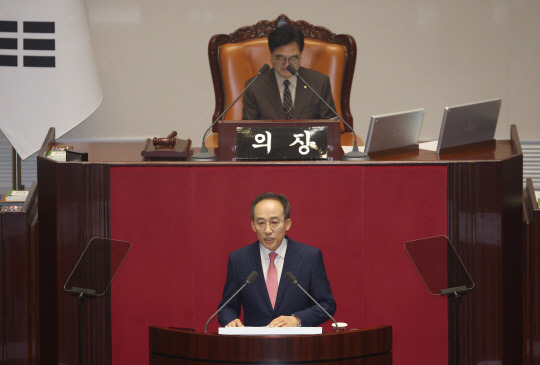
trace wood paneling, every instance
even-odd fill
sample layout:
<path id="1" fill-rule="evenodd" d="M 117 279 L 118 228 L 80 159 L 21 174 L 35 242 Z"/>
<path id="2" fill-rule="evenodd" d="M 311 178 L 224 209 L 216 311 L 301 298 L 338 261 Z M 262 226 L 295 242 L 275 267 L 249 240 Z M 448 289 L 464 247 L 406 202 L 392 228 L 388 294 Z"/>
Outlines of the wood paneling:
<path id="1" fill-rule="evenodd" d="M 110 237 L 108 166 L 101 164 L 59 163 L 38 156 L 38 174 L 44 181 L 39 190 L 43 203 L 40 215 L 44 227 L 40 230 L 40 239 L 42 250 L 39 257 L 41 275 L 44 279 L 40 287 L 41 304 L 40 309 L 42 347 L 41 355 L 46 363 L 76 363 L 78 359 L 78 323 L 77 298 L 64 291 L 63 286 L 91 237 Z M 96 365 L 110 363 L 111 351 L 110 318 L 110 295 L 98 300 L 85 300 L 83 309 L 84 327 L 84 357 Z"/>
<path id="2" fill-rule="evenodd" d="M 38 324 L 36 307 L 38 306 L 38 290 L 39 278 L 37 272 L 36 260 L 38 251 L 37 200 L 36 183 L 32 188 L 21 212 L 0 212 L 0 291 L 1 295 L 0 306 L 0 354 L 3 364 L 19 364 L 23 362 L 27 364 L 37 364 Z"/>
<path id="3" fill-rule="evenodd" d="M 532 179 L 527 179 L 526 189 L 524 190 L 523 201 L 524 237 L 524 258 L 523 293 L 524 297 L 523 302 L 523 313 L 524 359 L 523 363 L 526 365 L 536 365 L 540 364 L 540 352 L 535 347 L 540 341 L 540 210 L 538 206 L 533 184 Z"/>
<path id="4" fill-rule="evenodd" d="M 422 150 L 373 159 L 364 166 L 431 164 L 440 164 L 448 167 L 448 234 L 476 283 L 475 289 L 463 297 L 461 304 L 461 363 L 479 363 L 483 361 L 499 361 L 505 364 L 519 364 L 523 356 L 523 319 L 522 315 L 523 296 L 521 272 L 523 260 L 522 233 L 522 156 L 516 140 L 510 141 L 497 141 L 493 145 L 439 156 Z M 221 163 L 207 164 L 186 162 L 162 163 L 142 163 L 139 156 L 141 146 L 132 145 L 130 152 L 122 155 L 134 157 L 121 162 L 102 163 L 90 154 L 91 163 L 57 163 L 41 158 L 38 162 L 40 204 L 40 272 L 41 276 L 40 297 L 41 354 L 46 363 L 75 363 L 77 356 L 77 335 L 76 300 L 61 290 L 66 278 L 89 239 L 95 236 L 108 237 L 110 232 L 109 203 L 109 170 L 111 166 L 126 165 L 134 168 L 183 165 L 198 166 L 242 166 L 242 163 Z M 85 356 L 95 364 L 110 364 L 111 343 L 109 309 L 107 301 L 92 303 L 87 300 L 85 312 Z M 452 302 L 449 306 L 449 360 L 453 364 L 454 336 L 452 325 L 454 313 Z M 355 163 L 339 162 L 323 162 L 319 165 L 348 166 Z M 105 151 L 107 147 L 100 143 L 96 151 Z M 277 163 L 273 165 L 302 165 L 299 163 Z M 113 155 L 109 153 L 105 160 L 114 161 Z M 245 165 L 256 165 L 264 163 L 245 163 Z"/>
<path id="5" fill-rule="evenodd" d="M 150 365 L 174 364 L 179 365 L 213 362 L 237 364 L 248 364 L 288 363 L 303 364 L 313 363 L 324 364 L 348 364 L 352 365 L 383 364 L 392 364 L 392 328 L 387 326 L 368 329 L 308 336 L 226 336 L 214 334 L 208 334 L 158 327 L 150 327 Z"/>
<path id="6" fill-rule="evenodd" d="M 517 155 L 506 160 L 495 162 L 466 162 L 449 165 L 448 230 L 450 239 L 475 282 L 475 288 L 462 298 L 460 309 L 461 345 L 461 363 L 476 363 L 490 359 L 500 359 L 506 364 L 516 364 L 521 362 L 521 351 L 517 351 L 521 345 L 522 324 L 520 319 L 522 299 L 521 282 L 521 273 L 522 253 L 520 239 L 522 235 L 521 224 L 521 214 L 520 183 L 522 176 L 522 155 Z M 454 307 L 452 302 L 449 306 L 450 339 L 455 337 L 454 318 Z M 455 343 L 450 352 L 451 364 L 454 360 Z"/>

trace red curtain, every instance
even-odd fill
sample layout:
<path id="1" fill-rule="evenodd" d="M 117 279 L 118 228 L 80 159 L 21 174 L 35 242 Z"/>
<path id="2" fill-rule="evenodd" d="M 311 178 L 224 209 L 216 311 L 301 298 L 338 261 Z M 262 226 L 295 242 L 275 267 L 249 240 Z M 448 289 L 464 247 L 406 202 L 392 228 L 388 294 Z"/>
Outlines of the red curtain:
<path id="1" fill-rule="evenodd" d="M 448 358 L 447 299 L 430 295 L 404 249 L 403 242 L 447 233 L 446 166 L 415 166 L 321 165 L 305 165 L 126 167 L 111 167 L 111 238 L 132 241 L 133 247 L 112 285 L 113 364 L 148 364 L 148 327 L 152 325 L 194 328 L 201 332 L 209 316 L 217 309 L 224 283 L 229 252 L 255 241 L 255 235 L 251 230 L 249 208 L 253 198 L 263 192 L 270 191 L 287 195 L 291 204 L 292 227 L 288 234 L 292 239 L 318 247 L 323 251 L 327 271 L 337 304 L 336 320 L 349 323 L 349 328 L 364 328 L 386 324 L 393 326 L 394 364 L 447 364 Z M 218 325 L 214 318 L 208 331 L 216 331 Z M 328 321 L 323 327 L 329 331 Z"/>

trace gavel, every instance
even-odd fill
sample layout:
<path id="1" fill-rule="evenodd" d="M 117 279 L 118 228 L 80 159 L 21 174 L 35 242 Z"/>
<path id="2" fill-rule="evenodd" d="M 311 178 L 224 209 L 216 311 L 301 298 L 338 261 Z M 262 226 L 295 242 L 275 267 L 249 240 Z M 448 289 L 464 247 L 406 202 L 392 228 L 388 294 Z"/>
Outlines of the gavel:
<path id="1" fill-rule="evenodd" d="M 154 137 L 153 139 L 153 143 L 154 147 L 158 148 L 161 147 L 167 147 L 172 148 L 175 146 L 177 133 L 176 131 L 172 131 L 166 138 L 162 138 Z"/>

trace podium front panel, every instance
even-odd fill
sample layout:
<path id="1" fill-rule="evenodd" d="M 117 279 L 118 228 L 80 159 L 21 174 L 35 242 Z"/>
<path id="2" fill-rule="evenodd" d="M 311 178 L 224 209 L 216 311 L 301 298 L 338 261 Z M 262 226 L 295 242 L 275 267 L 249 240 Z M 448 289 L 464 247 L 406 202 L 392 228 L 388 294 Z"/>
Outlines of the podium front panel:
<path id="1" fill-rule="evenodd" d="M 76 150 L 89 152 L 89 162 L 59 163 L 38 157 L 39 196 L 40 278 L 39 307 L 40 332 L 39 357 L 51 363 L 73 363 L 77 361 L 77 346 L 73 344 L 77 328 L 77 312 L 72 297 L 62 291 L 62 286 L 89 239 L 98 236 L 131 241 L 133 248 L 109 295 L 99 301 L 89 301 L 85 321 L 85 358 L 97 363 L 146 363 L 148 359 L 148 325 L 202 328 L 220 300 L 228 253 L 255 240 L 249 224 L 249 205 L 254 196 L 263 191 L 273 191 L 288 194 L 293 208 L 291 238 L 322 248 L 337 307 L 336 320 L 348 322 L 350 329 L 387 323 L 393 326 L 394 346 L 393 357 L 395 364 L 453 362 L 453 310 L 427 292 L 403 249 L 404 241 L 447 233 L 478 286 L 462 299 L 462 319 L 460 336 L 469 349 L 461 353 L 463 363 L 477 363 L 487 359 L 517 364 L 523 356 L 522 322 L 516 319 L 522 304 L 521 247 L 522 231 L 522 154 L 513 140 L 441 156 L 422 150 L 375 158 L 366 163 L 336 162 L 295 163 L 244 163 L 142 162 L 139 144 L 76 144 Z M 215 331 L 217 324 L 213 322 L 209 331 Z"/>

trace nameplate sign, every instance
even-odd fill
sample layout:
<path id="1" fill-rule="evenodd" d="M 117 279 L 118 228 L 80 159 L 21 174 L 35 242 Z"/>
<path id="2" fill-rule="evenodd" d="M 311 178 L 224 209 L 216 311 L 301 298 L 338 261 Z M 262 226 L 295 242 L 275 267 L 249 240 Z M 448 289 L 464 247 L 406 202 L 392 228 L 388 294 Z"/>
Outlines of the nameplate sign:
<path id="1" fill-rule="evenodd" d="M 324 126 L 310 126 L 300 127 L 289 126 L 285 127 L 237 127 L 236 156 L 237 160 L 324 160 L 328 159 L 328 127 Z"/>
<path id="2" fill-rule="evenodd" d="M 273 161 L 288 160 L 292 161 L 297 160 L 339 160 L 341 156 L 340 133 L 340 120 L 255 120 L 243 120 L 239 121 L 231 120 L 225 120 L 218 123 L 219 140 L 218 157 L 219 161 L 249 161 L 264 160 Z M 305 131 L 309 132 L 309 141 L 306 148 L 307 135 Z M 288 153 L 283 155 L 283 148 Z M 262 146 L 254 148 L 253 144 Z M 321 139 L 326 137 L 326 142 Z M 266 142 L 270 136 L 270 142 Z"/>

